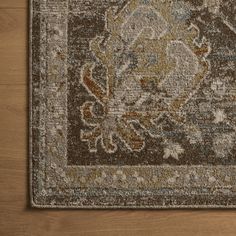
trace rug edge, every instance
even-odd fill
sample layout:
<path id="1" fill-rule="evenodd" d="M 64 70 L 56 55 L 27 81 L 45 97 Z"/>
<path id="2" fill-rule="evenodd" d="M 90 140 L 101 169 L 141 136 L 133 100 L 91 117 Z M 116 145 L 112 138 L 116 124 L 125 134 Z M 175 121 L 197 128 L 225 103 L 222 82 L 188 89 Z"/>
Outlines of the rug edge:
<path id="1" fill-rule="evenodd" d="M 33 158 L 32 149 L 32 139 L 33 141 L 32 134 L 32 42 L 32 32 L 33 34 L 32 26 L 32 22 L 33 8 L 32 6 L 33 0 L 29 0 L 29 23 L 30 21 L 29 30 L 29 104 L 29 123 L 28 131 L 29 139 L 29 170 L 30 168 L 29 176 L 30 200 L 32 208 L 51 209 L 223 209 L 235 209 L 236 205 L 219 205 L 215 204 L 209 205 L 185 205 L 187 206 L 180 205 L 176 205 L 164 206 L 160 205 L 150 206 L 149 205 L 145 206 L 123 206 L 119 205 L 115 206 L 104 206 L 100 205 L 82 206 L 76 205 L 72 206 L 68 205 L 49 205 L 37 203 L 34 201 L 35 195 L 33 192 L 33 167 L 32 162 Z"/>

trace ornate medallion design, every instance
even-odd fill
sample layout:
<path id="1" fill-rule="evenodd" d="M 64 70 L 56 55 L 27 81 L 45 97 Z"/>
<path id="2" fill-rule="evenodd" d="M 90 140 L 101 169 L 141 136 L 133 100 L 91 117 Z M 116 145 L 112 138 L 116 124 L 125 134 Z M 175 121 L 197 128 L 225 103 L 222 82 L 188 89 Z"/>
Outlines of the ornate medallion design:
<path id="1" fill-rule="evenodd" d="M 114 135 L 124 143 L 126 148 L 133 152 L 138 152 L 145 147 L 145 138 L 139 130 L 135 128 L 134 124 L 138 124 L 151 138 L 162 137 L 165 143 L 167 141 L 160 129 L 161 118 L 165 115 L 175 122 L 182 124 L 187 131 L 196 130 L 194 126 L 186 122 L 185 115 L 182 108 L 198 89 L 201 83 L 205 78 L 210 65 L 206 58 L 211 48 L 205 39 L 197 43 L 199 32 L 195 26 L 186 24 L 186 20 L 189 16 L 189 9 L 187 4 L 167 1 L 161 1 L 158 5 L 156 1 L 131 1 L 118 13 L 113 9 L 109 9 L 106 13 L 106 34 L 102 37 L 97 37 L 90 42 L 90 47 L 95 56 L 97 62 L 102 64 L 106 69 L 105 80 L 107 85 L 103 86 L 93 78 L 93 64 L 86 64 L 83 69 L 81 82 L 90 94 L 96 98 L 95 102 L 87 101 L 81 107 L 82 120 L 90 129 L 81 130 L 81 140 L 87 142 L 90 152 L 97 152 L 97 143 L 100 139 L 103 149 L 109 153 L 117 152 L 117 144 Z M 100 103 L 103 114 L 96 114 L 96 103 Z"/>

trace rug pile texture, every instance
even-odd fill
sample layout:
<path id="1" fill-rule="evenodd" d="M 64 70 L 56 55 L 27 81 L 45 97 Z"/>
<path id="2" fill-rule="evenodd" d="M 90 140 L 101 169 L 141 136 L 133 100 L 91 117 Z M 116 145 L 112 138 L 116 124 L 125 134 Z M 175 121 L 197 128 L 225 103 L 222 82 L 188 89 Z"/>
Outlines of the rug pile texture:
<path id="1" fill-rule="evenodd" d="M 30 61 L 30 176 L 31 202 L 33 207 L 76 208 L 173 208 L 236 207 L 236 18 L 236 4 L 234 0 L 70 0 L 31 0 Z"/>

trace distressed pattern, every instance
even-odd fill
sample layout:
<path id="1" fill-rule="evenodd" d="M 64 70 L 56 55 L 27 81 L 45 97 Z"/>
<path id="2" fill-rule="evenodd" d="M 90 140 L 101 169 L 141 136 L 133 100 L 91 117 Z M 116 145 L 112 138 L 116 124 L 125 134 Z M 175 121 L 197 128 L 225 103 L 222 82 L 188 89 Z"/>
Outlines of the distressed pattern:
<path id="1" fill-rule="evenodd" d="M 206 207 L 234 207 L 236 202 L 235 190 L 236 138 L 236 71 L 236 7 L 233 0 L 101 0 L 94 1 L 84 0 L 31 0 L 31 112 L 30 136 L 31 196 L 32 205 L 36 207 L 62 207 L 95 208 L 114 207 L 121 208 Z"/>

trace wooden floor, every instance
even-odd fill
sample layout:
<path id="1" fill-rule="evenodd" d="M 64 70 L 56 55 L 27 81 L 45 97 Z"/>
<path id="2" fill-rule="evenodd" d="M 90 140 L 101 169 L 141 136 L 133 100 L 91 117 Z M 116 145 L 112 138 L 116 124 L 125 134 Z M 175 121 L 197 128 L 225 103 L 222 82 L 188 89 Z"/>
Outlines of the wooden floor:
<path id="1" fill-rule="evenodd" d="M 179 236 L 192 236 L 196 235 L 205 236 L 227 236 L 236 236 L 236 211 L 232 210 L 154 210 L 147 211 L 139 210 L 56 210 L 37 210 L 28 208 L 27 177 L 28 173 L 27 166 L 27 63 L 27 4 L 26 0 L 0 0 L 0 235 L 3 236 L 55 236 L 78 236 L 82 235 L 109 236 L 117 235 L 122 236 L 137 236 L 141 235 L 145 236 L 154 235 L 168 236 L 172 235 Z"/>

